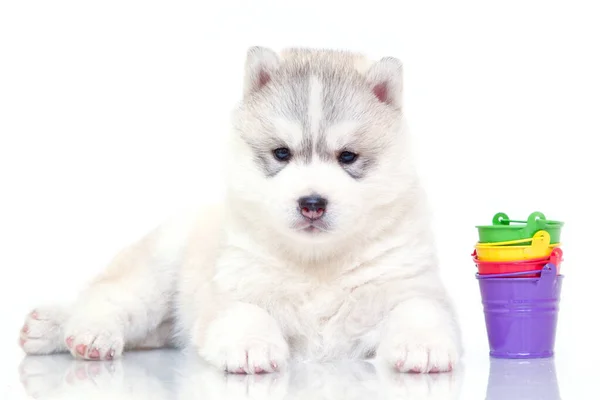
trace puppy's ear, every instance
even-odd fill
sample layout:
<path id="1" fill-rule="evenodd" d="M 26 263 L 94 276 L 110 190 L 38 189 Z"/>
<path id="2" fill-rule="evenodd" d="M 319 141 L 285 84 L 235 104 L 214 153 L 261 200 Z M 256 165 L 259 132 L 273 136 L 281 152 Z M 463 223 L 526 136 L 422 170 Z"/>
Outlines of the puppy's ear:
<path id="1" fill-rule="evenodd" d="M 278 55 L 270 49 L 262 47 L 256 46 L 248 49 L 245 67 L 244 96 L 247 96 L 263 88 L 271 79 L 274 72 L 279 68 L 280 60 Z"/>
<path id="2" fill-rule="evenodd" d="M 371 66 L 367 72 L 366 77 L 373 93 L 379 101 L 401 108 L 402 104 L 403 78 L 403 70 L 402 63 L 398 59 L 391 57 L 386 57 L 375 63 Z"/>

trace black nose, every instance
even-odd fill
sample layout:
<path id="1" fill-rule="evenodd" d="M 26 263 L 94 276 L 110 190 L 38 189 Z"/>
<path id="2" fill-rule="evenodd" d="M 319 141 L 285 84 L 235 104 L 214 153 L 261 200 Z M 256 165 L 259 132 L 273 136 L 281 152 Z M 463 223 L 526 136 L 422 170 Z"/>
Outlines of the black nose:
<path id="1" fill-rule="evenodd" d="M 313 195 L 309 196 L 301 197 L 298 201 L 301 214 L 305 217 L 309 219 L 314 220 L 321 218 L 326 211 L 327 201 L 326 199 L 318 195 Z"/>

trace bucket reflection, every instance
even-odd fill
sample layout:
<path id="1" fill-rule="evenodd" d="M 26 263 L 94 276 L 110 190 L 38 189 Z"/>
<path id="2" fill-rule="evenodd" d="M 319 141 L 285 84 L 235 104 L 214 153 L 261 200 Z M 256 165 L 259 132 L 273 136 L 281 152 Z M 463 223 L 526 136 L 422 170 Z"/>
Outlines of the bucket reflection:
<path id="1" fill-rule="evenodd" d="M 506 400 L 510 399 L 529 400 L 537 399 L 552 400 L 559 400 L 560 398 L 558 381 L 556 376 L 554 358 L 520 360 L 502 359 L 490 358 L 490 371 L 489 375 L 486 400 Z"/>

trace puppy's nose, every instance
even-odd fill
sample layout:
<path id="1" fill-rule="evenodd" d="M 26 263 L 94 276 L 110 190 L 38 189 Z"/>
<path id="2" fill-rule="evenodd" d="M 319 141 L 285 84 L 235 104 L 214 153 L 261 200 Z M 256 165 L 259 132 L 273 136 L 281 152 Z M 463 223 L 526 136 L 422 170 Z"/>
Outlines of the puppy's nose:
<path id="1" fill-rule="evenodd" d="M 318 195 L 313 195 L 309 196 L 301 197 L 298 201 L 301 214 L 305 217 L 312 220 L 316 220 L 322 217 L 326 211 L 327 201 L 326 199 Z"/>

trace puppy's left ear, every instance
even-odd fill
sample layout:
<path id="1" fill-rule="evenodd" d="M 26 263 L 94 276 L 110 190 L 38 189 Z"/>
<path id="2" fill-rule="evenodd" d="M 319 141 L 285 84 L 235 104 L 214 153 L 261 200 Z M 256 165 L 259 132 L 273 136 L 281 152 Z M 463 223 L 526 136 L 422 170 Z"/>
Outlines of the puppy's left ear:
<path id="1" fill-rule="evenodd" d="M 272 50 L 264 47 L 255 46 L 248 49 L 245 67 L 244 96 L 247 96 L 263 88 L 271 79 L 274 72 L 279 68 L 280 62 L 279 56 Z"/>
<path id="2" fill-rule="evenodd" d="M 403 67 L 401 61 L 392 57 L 386 57 L 375 63 L 371 66 L 367 72 L 366 77 L 373 93 L 378 100 L 382 102 L 396 107 L 401 108 L 402 104 L 403 80 Z"/>

